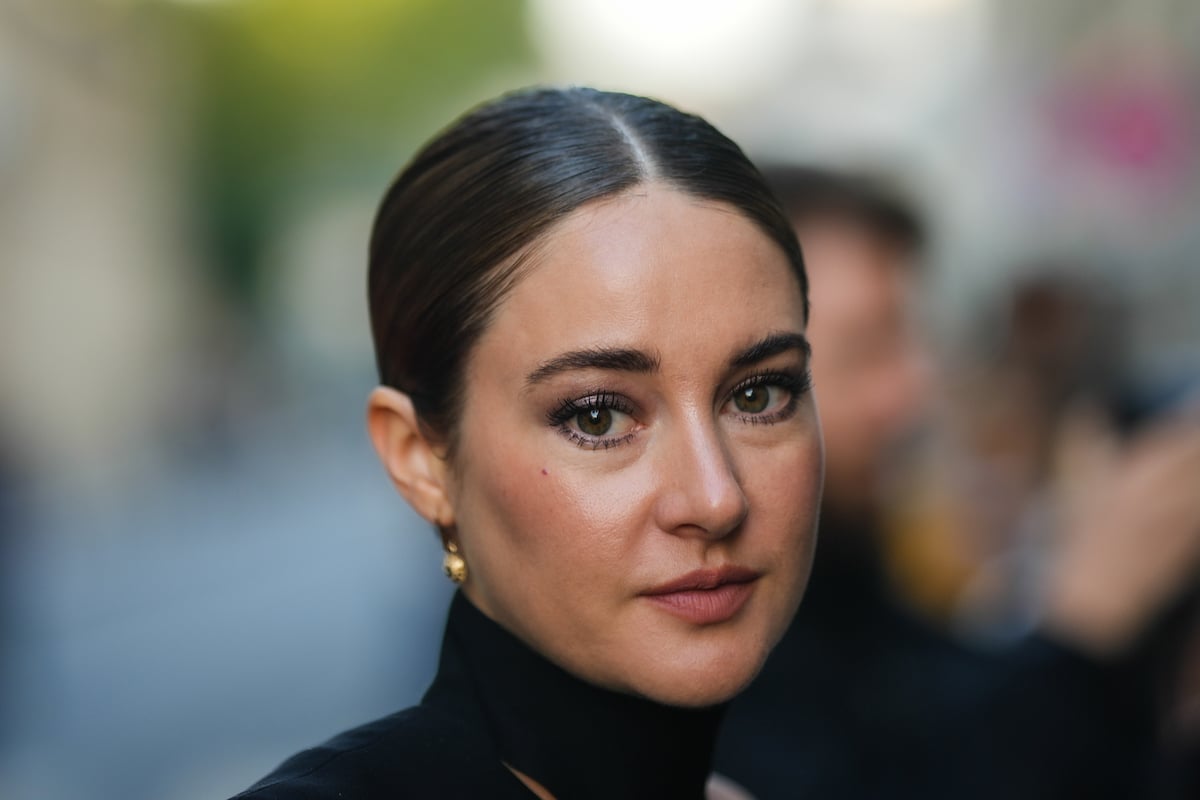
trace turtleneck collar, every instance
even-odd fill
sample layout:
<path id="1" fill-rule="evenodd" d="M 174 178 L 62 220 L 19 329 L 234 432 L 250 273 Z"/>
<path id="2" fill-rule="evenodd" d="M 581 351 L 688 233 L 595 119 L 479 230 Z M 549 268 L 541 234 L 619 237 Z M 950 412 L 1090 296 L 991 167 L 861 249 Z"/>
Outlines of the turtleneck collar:
<path id="1" fill-rule="evenodd" d="M 718 726 L 724 708 L 681 709 L 590 685 L 558 667 L 482 613 L 459 591 L 452 603 L 437 676 L 423 701 L 483 726 L 495 746 L 498 759 L 536 780 L 560 800 L 580 798 L 703 798 Z"/>

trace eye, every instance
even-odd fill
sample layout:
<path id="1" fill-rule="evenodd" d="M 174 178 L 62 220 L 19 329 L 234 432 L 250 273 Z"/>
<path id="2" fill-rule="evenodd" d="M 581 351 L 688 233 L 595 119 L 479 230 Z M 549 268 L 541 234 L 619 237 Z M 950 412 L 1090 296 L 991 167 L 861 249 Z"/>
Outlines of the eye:
<path id="1" fill-rule="evenodd" d="M 770 387 L 758 385 L 745 387 L 736 392 L 732 398 L 735 406 L 738 410 L 747 413 L 756 414 L 760 413 L 767 408 L 770 400 Z"/>
<path id="2" fill-rule="evenodd" d="M 636 430 L 637 423 L 633 416 L 633 406 L 627 399 L 609 391 L 599 391 L 583 397 L 563 399 L 556 408 L 547 415 L 547 421 L 564 436 L 581 447 L 593 449 L 607 449 L 622 443 L 631 437 Z"/>
<path id="3" fill-rule="evenodd" d="M 726 411 L 740 417 L 742 421 L 752 424 L 773 423 L 782 421 L 792 416 L 796 409 L 800 398 L 811 388 L 811 375 L 807 370 L 801 373 L 775 372 L 752 375 L 735 386 L 726 405 Z"/>
<path id="4" fill-rule="evenodd" d="M 580 430 L 588 435 L 601 436 L 609 432 L 613 423 L 613 415 L 611 409 L 605 408 L 592 408 L 577 414 L 575 420 Z"/>

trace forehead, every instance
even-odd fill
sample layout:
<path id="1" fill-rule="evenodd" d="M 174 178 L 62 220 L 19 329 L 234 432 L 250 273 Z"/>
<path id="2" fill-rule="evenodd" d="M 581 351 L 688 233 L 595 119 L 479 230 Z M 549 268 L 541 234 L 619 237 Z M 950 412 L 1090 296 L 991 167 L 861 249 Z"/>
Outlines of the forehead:
<path id="1" fill-rule="evenodd" d="M 505 343 L 537 350 L 618 343 L 654 347 L 690 336 L 698 343 L 720 338 L 760 336 L 765 329 L 804 331 L 804 313 L 799 281 L 781 248 L 738 210 L 724 204 L 701 200 L 656 183 L 580 208 L 540 239 L 497 312 L 481 346 L 494 334 L 505 337 Z"/>

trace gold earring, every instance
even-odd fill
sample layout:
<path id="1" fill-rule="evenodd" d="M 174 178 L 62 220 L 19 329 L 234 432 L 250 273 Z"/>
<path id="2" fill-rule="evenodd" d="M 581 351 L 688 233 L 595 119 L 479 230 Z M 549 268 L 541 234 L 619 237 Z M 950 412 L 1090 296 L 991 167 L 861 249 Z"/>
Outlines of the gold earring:
<path id="1" fill-rule="evenodd" d="M 445 553 L 443 561 L 443 569 L 448 578 L 456 584 L 460 584 L 464 582 L 467 574 L 467 566 L 465 561 L 459 553 L 457 544 L 451 540 L 445 543 Z"/>

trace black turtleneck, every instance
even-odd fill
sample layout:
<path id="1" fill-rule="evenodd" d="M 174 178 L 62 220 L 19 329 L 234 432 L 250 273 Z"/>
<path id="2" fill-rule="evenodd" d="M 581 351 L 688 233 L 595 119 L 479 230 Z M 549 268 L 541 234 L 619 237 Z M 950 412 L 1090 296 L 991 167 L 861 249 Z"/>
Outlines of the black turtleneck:
<path id="1" fill-rule="evenodd" d="M 293 800 L 324 798 L 532 798 L 533 794 L 503 765 L 510 765 L 548 789 L 559 800 L 582 798 L 703 798 L 722 708 L 683 709 L 599 688 L 559 668 L 478 610 L 459 592 L 451 605 L 437 676 L 420 705 L 346 733 L 317 748 L 296 755 L 238 798 Z"/>
<path id="2" fill-rule="evenodd" d="M 683 709 L 596 687 L 556 666 L 484 615 L 459 592 L 453 600 L 437 678 L 422 702 L 484 726 L 502 761 L 533 778 L 558 798 L 703 798 L 721 709 Z"/>

